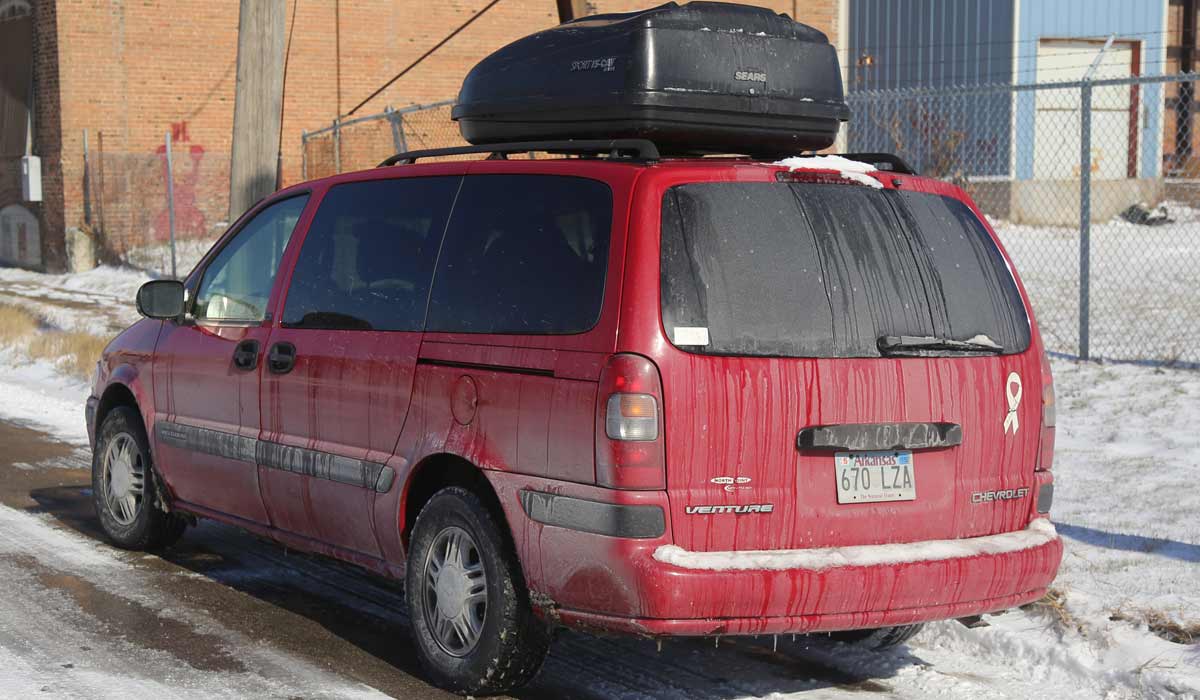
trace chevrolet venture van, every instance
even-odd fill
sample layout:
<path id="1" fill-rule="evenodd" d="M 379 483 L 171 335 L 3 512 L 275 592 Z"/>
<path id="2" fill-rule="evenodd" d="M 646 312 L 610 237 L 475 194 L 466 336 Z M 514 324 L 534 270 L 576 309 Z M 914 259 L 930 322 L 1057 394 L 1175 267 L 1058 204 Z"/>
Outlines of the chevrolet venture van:
<path id="1" fill-rule="evenodd" d="M 153 281 L 138 291 L 143 319 L 119 336 L 103 354 L 87 406 L 98 517 L 115 545 L 138 549 L 168 546 L 198 517 L 211 518 L 403 580 L 419 659 L 434 683 L 464 693 L 503 692 L 525 683 L 539 670 L 556 626 L 656 637 L 832 632 L 876 646 L 902 643 L 925 621 L 979 616 L 1039 599 L 1055 575 L 1063 547 L 1047 517 L 1053 492 L 1054 403 L 1050 372 L 1026 293 L 986 219 L 958 186 L 912 174 L 900 159 L 878 154 L 787 158 L 828 144 L 846 114 L 831 48 L 816 31 L 762 10 L 698 3 L 566 24 L 504 48 L 469 75 L 455 113 L 473 146 L 397 155 L 376 168 L 282 189 L 241 216 L 183 282 Z M 540 112 L 532 96 L 497 97 L 505 70 L 575 82 L 548 84 Z M 713 42 L 702 67 L 677 50 L 684 34 Z M 814 68 L 793 81 L 777 62 L 794 55 Z M 698 69 L 722 77 L 700 90 L 686 72 Z M 491 154 L 488 159 L 438 161 L 436 155 Z M 588 87 L 615 79 L 624 92 Z M 591 41 L 549 41 L 576 31 Z"/>

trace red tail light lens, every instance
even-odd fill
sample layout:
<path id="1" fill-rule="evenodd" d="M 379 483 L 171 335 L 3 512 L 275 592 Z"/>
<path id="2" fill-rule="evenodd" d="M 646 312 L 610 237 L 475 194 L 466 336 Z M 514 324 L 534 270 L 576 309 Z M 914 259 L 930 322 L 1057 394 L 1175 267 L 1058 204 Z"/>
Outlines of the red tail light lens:
<path id="1" fill-rule="evenodd" d="M 1048 357 L 1043 353 L 1041 374 L 1042 386 L 1042 409 L 1041 428 L 1037 470 L 1046 471 L 1052 468 L 1055 440 L 1056 410 L 1056 402 L 1052 374 Z"/>
<path id="2" fill-rule="evenodd" d="M 657 367 L 648 358 L 630 354 L 619 354 L 611 357 L 601 374 L 597 404 L 595 442 L 597 484 L 623 489 L 656 490 L 665 488 L 665 465 L 661 384 Z"/>

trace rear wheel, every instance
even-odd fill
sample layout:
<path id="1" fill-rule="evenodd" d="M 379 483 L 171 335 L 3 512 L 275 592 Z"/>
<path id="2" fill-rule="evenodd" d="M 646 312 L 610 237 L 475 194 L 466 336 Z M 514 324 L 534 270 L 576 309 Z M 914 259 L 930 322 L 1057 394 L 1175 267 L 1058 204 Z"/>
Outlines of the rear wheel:
<path id="1" fill-rule="evenodd" d="M 421 511 L 413 529 L 406 576 L 406 594 L 414 638 L 422 666 L 437 685 L 463 694 L 489 694 L 505 692 L 524 685 L 539 672 L 549 647 L 550 635 L 547 626 L 534 615 L 515 554 L 502 538 L 495 520 L 474 493 L 453 486 L 436 493 Z"/>
<path id="2" fill-rule="evenodd" d="M 147 438 L 139 414 L 133 409 L 122 405 L 108 413 L 98 431 L 93 457 L 92 473 L 93 501 L 103 530 L 114 544 L 125 549 L 142 550 L 169 546 L 179 539 L 187 525 L 182 516 L 162 510 Z"/>
<path id="3" fill-rule="evenodd" d="M 894 647 L 907 642 L 922 629 L 924 623 L 880 628 L 852 630 L 829 633 L 830 638 L 844 643 L 851 644 L 874 650 L 882 650 Z"/>

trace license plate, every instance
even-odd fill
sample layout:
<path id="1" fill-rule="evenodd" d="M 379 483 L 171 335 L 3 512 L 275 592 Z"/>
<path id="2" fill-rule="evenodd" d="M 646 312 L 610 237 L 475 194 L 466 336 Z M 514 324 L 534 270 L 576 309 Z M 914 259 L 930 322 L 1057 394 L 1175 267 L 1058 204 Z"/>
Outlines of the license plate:
<path id="1" fill-rule="evenodd" d="M 866 451 L 862 452 L 835 452 L 835 473 L 837 488 L 838 504 L 870 502 L 907 501 L 915 500 L 916 494 L 912 451 Z"/>

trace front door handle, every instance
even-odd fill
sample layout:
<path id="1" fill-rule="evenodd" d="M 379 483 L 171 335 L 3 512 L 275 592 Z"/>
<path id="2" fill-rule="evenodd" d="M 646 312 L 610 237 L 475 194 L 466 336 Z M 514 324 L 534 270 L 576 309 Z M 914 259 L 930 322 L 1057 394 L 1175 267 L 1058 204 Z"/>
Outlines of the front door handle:
<path id="1" fill-rule="evenodd" d="M 236 369 L 247 371 L 251 371 L 255 369 L 257 365 L 260 346 L 259 341 L 251 339 L 249 340 L 244 340 L 238 343 L 233 354 L 233 364 Z"/>
<path id="2" fill-rule="evenodd" d="M 270 371 L 275 374 L 284 374 L 289 372 L 294 368 L 296 357 L 296 348 L 291 342 L 277 342 L 270 349 L 268 355 L 268 367 Z"/>

